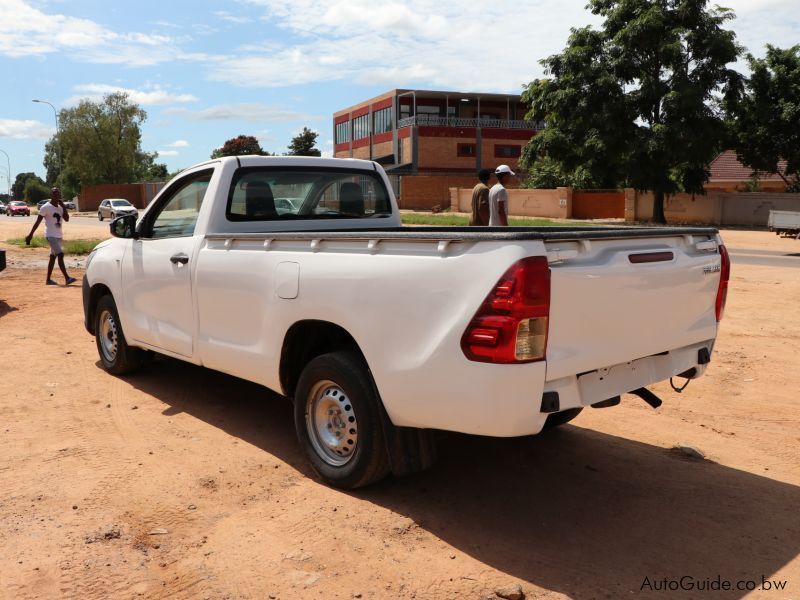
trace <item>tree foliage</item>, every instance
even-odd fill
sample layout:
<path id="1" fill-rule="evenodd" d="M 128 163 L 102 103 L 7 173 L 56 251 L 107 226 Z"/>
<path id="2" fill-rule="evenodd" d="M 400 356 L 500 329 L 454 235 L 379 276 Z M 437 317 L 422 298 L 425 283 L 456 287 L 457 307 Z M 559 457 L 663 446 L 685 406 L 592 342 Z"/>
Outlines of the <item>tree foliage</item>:
<path id="1" fill-rule="evenodd" d="M 127 93 L 115 92 L 105 96 L 101 102 L 83 100 L 74 108 L 62 109 L 59 114 L 60 132 L 46 144 L 44 164 L 48 172 L 48 181 L 55 180 L 65 193 L 65 198 L 77 191 L 81 185 L 89 185 L 101 183 L 129 183 L 143 180 L 154 163 L 155 154 L 144 152 L 141 148 L 141 126 L 146 119 L 146 112 L 134 103 L 130 102 Z"/>
<path id="2" fill-rule="evenodd" d="M 315 146 L 319 133 L 305 127 L 302 131 L 291 139 L 288 149 L 288 155 L 293 156 L 321 156 L 321 152 Z"/>
<path id="3" fill-rule="evenodd" d="M 530 141 L 522 156 L 522 166 L 533 172 L 537 161 L 546 156 L 565 177 L 578 179 L 597 188 L 626 185 L 655 192 L 654 220 L 664 222 L 663 205 L 664 195 L 680 191 L 703 193 L 710 163 L 725 143 L 725 124 L 715 105 L 719 95 L 735 87 L 740 76 L 727 66 L 741 54 L 734 33 L 722 27 L 734 14 L 725 8 L 707 8 L 707 0 L 590 0 L 589 9 L 604 18 L 602 29 L 573 29 L 564 52 L 541 61 L 548 79 L 532 81 L 526 88 L 522 98 L 532 107 L 526 118 L 545 122 L 547 127 Z"/>
<path id="4" fill-rule="evenodd" d="M 240 135 L 226 141 L 221 147 L 214 150 L 211 155 L 211 159 L 227 156 L 258 155 L 270 155 L 268 152 L 264 151 L 256 137 L 245 135 Z"/>
<path id="5" fill-rule="evenodd" d="M 24 198 L 24 193 L 26 185 L 29 180 L 35 180 L 44 187 L 45 182 L 33 172 L 26 172 L 24 173 L 18 173 L 11 188 L 13 197 L 19 200 Z"/>
<path id="6" fill-rule="evenodd" d="M 800 44 L 785 50 L 768 45 L 765 58 L 757 59 L 749 54 L 747 58 L 752 73 L 737 91 L 726 98 L 726 107 L 729 115 L 735 150 L 740 161 L 754 170 L 778 174 L 786 183 L 790 190 L 800 191 Z"/>
<path id="7" fill-rule="evenodd" d="M 23 193 L 25 202 L 34 203 L 44 199 L 50 198 L 50 189 L 39 177 L 28 179 L 25 185 Z"/>

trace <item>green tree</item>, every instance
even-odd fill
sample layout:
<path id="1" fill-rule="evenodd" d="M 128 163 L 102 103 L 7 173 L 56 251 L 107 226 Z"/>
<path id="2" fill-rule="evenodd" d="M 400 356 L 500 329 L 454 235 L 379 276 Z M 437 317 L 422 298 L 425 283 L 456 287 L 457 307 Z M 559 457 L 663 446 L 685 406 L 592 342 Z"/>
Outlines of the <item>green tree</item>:
<path id="1" fill-rule="evenodd" d="M 210 156 L 212 159 L 227 156 L 260 155 L 270 155 L 270 153 L 264 151 L 256 137 L 245 135 L 240 135 L 226 141 L 221 147 L 214 150 Z"/>
<path id="2" fill-rule="evenodd" d="M 24 194 L 24 200 L 29 203 L 35 203 L 39 201 L 50 197 L 50 188 L 38 178 L 30 179 L 26 182 L 23 194 Z"/>
<path id="3" fill-rule="evenodd" d="M 24 173 L 18 173 L 12 186 L 12 194 L 15 199 L 23 199 L 25 187 L 29 180 L 34 180 L 45 186 L 45 182 L 33 172 L 26 172 Z"/>
<path id="4" fill-rule="evenodd" d="M 564 52 L 541 61 L 548 79 L 532 81 L 526 88 L 522 97 L 532 107 L 526 118 L 547 123 L 545 129 L 532 139 L 522 155 L 522 165 L 530 170 L 545 156 L 557 164 L 561 172 L 600 187 L 627 185 L 654 193 L 654 221 L 664 223 L 664 196 L 679 191 L 703 193 L 709 164 L 724 146 L 726 132 L 716 99 L 736 87 L 740 76 L 727 66 L 736 60 L 741 51 L 732 32 L 722 26 L 735 16 L 728 8 L 707 8 L 707 0 L 589 0 L 590 11 L 605 18 L 600 30 L 573 29 Z"/>
<path id="5" fill-rule="evenodd" d="M 87 185 L 102 183 L 126 183 L 140 180 L 152 163 L 154 155 L 141 151 L 141 125 L 146 119 L 146 112 L 134 103 L 129 102 L 128 94 L 117 92 L 106 95 L 102 102 L 81 101 L 76 107 L 61 110 L 59 114 L 60 137 L 53 136 L 46 146 L 45 163 L 50 178 L 57 170 L 59 184 L 65 187 L 64 183 Z"/>
<path id="6" fill-rule="evenodd" d="M 319 133 L 304 127 L 302 131 L 297 135 L 293 137 L 288 147 L 288 155 L 295 156 L 321 156 L 320 150 L 314 147 Z"/>
<path id="7" fill-rule="evenodd" d="M 800 45 L 783 50 L 767 44 L 767 53 L 763 59 L 757 59 L 750 55 L 746 56 L 752 73 L 737 91 L 726 98 L 726 107 L 729 115 L 735 150 L 740 161 L 754 170 L 777 174 L 784 180 L 789 190 L 800 191 Z"/>

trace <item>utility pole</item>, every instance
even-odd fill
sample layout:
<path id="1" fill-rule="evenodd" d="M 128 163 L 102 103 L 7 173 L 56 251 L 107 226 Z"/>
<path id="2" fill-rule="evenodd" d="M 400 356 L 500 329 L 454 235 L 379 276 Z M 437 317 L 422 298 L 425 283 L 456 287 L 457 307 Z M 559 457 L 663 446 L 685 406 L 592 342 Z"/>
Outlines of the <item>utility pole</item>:
<path id="1" fill-rule="evenodd" d="M 11 194 L 11 190 L 10 185 L 11 187 L 10 178 L 11 174 L 10 163 L 10 158 L 9 156 L 4 150 L 0 149 L 0 153 L 1 151 L 5 155 L 7 159 L 8 169 L 8 180 L 7 178 L 8 186 L 8 190 L 7 190 L 9 198 L 10 198 Z"/>
<path id="2" fill-rule="evenodd" d="M 58 144 L 58 175 L 60 175 L 62 166 L 63 155 L 62 154 L 62 145 L 60 135 L 60 130 L 59 126 L 58 115 L 55 106 L 51 103 L 47 101 L 38 99 L 33 99 L 32 102 L 37 103 L 41 103 L 49 105 L 53 109 L 55 120 L 57 134 Z"/>

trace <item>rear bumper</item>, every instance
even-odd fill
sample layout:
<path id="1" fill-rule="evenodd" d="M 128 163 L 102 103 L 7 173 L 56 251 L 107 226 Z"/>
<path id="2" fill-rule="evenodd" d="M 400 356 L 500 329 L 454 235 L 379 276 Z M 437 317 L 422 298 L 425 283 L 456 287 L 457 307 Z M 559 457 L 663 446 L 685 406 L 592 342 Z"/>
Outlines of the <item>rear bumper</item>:
<path id="1" fill-rule="evenodd" d="M 589 406 L 645 386 L 654 384 L 693 369 L 695 378 L 703 374 L 707 366 L 699 361 L 702 348 L 706 350 L 709 357 L 713 348 L 713 339 L 643 358 L 548 382 L 545 387 L 545 392 L 558 392 L 559 410 Z"/>
<path id="2" fill-rule="evenodd" d="M 694 368 L 693 378 L 702 375 L 707 365 L 699 362 L 699 350 L 705 348 L 710 355 L 714 340 L 708 340 L 667 352 L 545 382 L 546 362 L 515 365 L 500 365 L 472 362 L 464 363 L 460 369 L 443 369 L 424 374 L 417 370 L 395 381 L 376 380 L 389 417 L 395 425 L 423 428 L 429 428 L 496 437 L 512 437 L 538 434 L 542 429 L 549 414 L 573 408 L 582 408 L 663 381 Z M 441 371 L 449 373 L 446 378 L 441 377 Z"/>

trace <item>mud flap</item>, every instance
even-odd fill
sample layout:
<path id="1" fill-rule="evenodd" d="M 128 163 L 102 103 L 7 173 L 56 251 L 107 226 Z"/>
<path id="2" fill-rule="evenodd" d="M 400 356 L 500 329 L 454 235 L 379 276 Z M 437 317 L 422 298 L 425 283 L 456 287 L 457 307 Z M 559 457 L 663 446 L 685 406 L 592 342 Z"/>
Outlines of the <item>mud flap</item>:
<path id="1" fill-rule="evenodd" d="M 387 453 L 389 458 L 391 472 L 396 478 L 423 471 L 431 467 L 437 459 L 437 452 L 434 436 L 435 430 L 395 426 L 389 418 L 379 394 L 373 378 L 373 389 L 378 402 Z"/>

